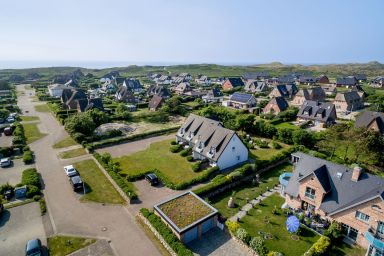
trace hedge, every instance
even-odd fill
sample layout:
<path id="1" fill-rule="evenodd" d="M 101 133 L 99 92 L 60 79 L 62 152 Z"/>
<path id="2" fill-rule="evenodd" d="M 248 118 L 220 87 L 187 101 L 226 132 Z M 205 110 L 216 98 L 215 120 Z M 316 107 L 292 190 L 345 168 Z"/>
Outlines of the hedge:
<path id="1" fill-rule="evenodd" d="M 30 168 L 25 170 L 22 172 L 22 178 L 21 183 L 24 185 L 28 185 L 37 186 L 35 187 L 41 188 L 40 178 L 38 173 L 36 169 L 34 168 Z"/>
<path id="2" fill-rule="evenodd" d="M 107 146 L 118 144 L 125 142 L 133 141 L 143 139 L 150 136 L 158 135 L 162 135 L 164 134 L 178 131 L 179 127 L 174 127 L 172 128 L 168 128 L 160 130 L 152 131 L 144 133 L 132 135 L 130 136 L 119 138 L 108 139 L 100 142 L 95 142 L 91 144 L 87 144 L 86 147 L 91 150 L 104 147 Z"/>
<path id="3" fill-rule="evenodd" d="M 127 181 L 123 178 L 122 178 L 120 174 L 115 171 L 113 167 L 110 166 L 111 162 L 108 162 L 104 161 L 101 155 L 97 153 L 94 153 L 94 156 L 99 163 L 103 166 L 110 176 L 122 190 L 131 200 L 135 200 L 138 199 L 138 195 L 128 186 Z M 117 168 L 115 165 L 115 169 L 120 169 L 118 168 Z"/>
<path id="4" fill-rule="evenodd" d="M 159 233 L 168 244 L 177 254 L 177 255 L 188 256 L 193 256 L 193 255 L 192 251 L 185 246 L 174 234 L 162 221 L 159 217 L 145 208 L 141 208 L 143 209 L 140 209 L 141 214 L 144 216 Z"/>
<path id="5" fill-rule="evenodd" d="M 24 164 L 30 164 L 34 162 L 34 159 L 33 152 L 29 150 L 25 151 L 23 153 L 23 159 L 22 157 Z"/>
<path id="6" fill-rule="evenodd" d="M 321 236 L 312 246 L 304 255 L 307 256 L 317 256 L 326 255 L 326 254 L 330 247 L 331 243 L 331 242 L 330 238 L 325 236 Z"/>

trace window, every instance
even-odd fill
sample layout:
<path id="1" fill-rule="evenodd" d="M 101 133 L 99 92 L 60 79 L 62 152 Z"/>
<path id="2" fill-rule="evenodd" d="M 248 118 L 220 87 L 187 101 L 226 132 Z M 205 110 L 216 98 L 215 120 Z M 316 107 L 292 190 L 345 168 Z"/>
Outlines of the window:
<path id="1" fill-rule="evenodd" d="M 235 147 L 232 147 L 232 151 L 234 152 L 235 151 Z"/>
<path id="2" fill-rule="evenodd" d="M 368 222 L 370 218 L 370 216 L 358 211 L 356 211 L 355 217 L 360 220 L 366 222 Z"/>
<path id="3" fill-rule="evenodd" d="M 379 221 L 377 229 L 377 232 L 380 237 L 384 237 L 384 222 Z"/>
<path id="4" fill-rule="evenodd" d="M 308 199 L 314 200 L 315 198 L 315 190 L 313 188 L 307 187 L 306 188 L 305 193 L 305 197 L 310 198 Z"/>

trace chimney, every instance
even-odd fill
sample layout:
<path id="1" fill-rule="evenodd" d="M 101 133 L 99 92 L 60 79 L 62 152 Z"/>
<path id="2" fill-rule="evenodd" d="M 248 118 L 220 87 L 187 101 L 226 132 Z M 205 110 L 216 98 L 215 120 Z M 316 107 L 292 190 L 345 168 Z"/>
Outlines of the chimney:
<path id="1" fill-rule="evenodd" d="M 353 170 L 351 180 L 355 182 L 357 182 L 358 181 L 360 176 L 362 172 L 362 168 L 358 166 L 354 167 Z"/>

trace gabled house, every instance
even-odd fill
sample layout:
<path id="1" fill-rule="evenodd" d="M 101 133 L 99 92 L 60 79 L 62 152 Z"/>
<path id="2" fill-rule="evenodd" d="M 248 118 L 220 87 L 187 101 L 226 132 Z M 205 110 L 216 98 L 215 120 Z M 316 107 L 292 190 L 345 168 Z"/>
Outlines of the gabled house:
<path id="1" fill-rule="evenodd" d="M 309 76 L 300 76 L 298 80 L 299 84 L 311 85 L 315 84 L 317 80 L 316 79 L 315 77 Z"/>
<path id="2" fill-rule="evenodd" d="M 316 82 L 320 84 L 329 84 L 329 79 L 326 75 L 322 75 L 316 79 Z"/>
<path id="3" fill-rule="evenodd" d="M 334 100 L 334 103 L 337 111 L 345 112 L 350 111 L 355 111 L 360 109 L 364 107 L 364 103 L 363 100 L 357 91 L 351 91 L 349 92 L 337 93 Z"/>
<path id="4" fill-rule="evenodd" d="M 192 89 L 189 83 L 185 82 L 183 82 L 179 84 L 174 88 L 174 92 L 178 95 L 182 95 L 188 92 L 192 91 Z"/>
<path id="5" fill-rule="evenodd" d="M 123 82 L 123 86 L 127 87 L 130 90 L 135 93 L 139 93 L 143 91 L 143 88 L 139 80 L 132 78 L 128 78 L 130 79 L 125 79 Z"/>
<path id="6" fill-rule="evenodd" d="M 289 106 L 287 102 L 284 97 L 278 96 L 280 97 L 275 97 L 271 99 L 268 103 L 263 109 L 263 113 L 266 114 L 273 114 L 275 115 L 287 109 Z"/>
<path id="7" fill-rule="evenodd" d="M 294 84 L 295 82 L 296 76 L 294 75 L 287 75 L 279 77 L 278 77 L 276 82 L 279 84 Z"/>
<path id="8" fill-rule="evenodd" d="M 50 96 L 55 97 L 61 97 L 62 93 L 64 89 L 74 89 L 74 87 L 68 85 L 62 84 L 52 84 L 48 85 L 48 91 Z"/>
<path id="9" fill-rule="evenodd" d="M 277 97 L 281 96 L 287 99 L 291 99 L 295 96 L 298 91 L 298 89 L 296 85 L 294 84 L 280 84 L 282 85 L 277 85 L 271 92 L 269 95 L 269 97 Z"/>
<path id="10" fill-rule="evenodd" d="M 132 90 L 125 85 L 127 84 L 122 84 L 124 85 L 121 85 L 115 94 L 115 99 L 117 102 L 132 103 L 136 103 L 136 99 Z"/>
<path id="11" fill-rule="evenodd" d="M 101 77 L 100 80 L 101 83 L 110 82 L 117 77 L 121 76 L 120 75 L 118 71 L 112 71 L 108 73 Z"/>
<path id="12" fill-rule="evenodd" d="M 297 105 L 301 105 L 306 101 L 310 100 L 317 101 L 325 101 L 326 95 L 324 91 L 321 86 L 317 86 L 310 89 L 300 89 L 293 99 L 292 104 Z"/>
<path id="13" fill-rule="evenodd" d="M 206 103 L 218 103 L 223 101 L 223 94 L 218 88 L 214 88 L 208 91 L 207 91 L 206 95 L 202 96 L 202 100 Z"/>
<path id="14" fill-rule="evenodd" d="M 245 85 L 244 90 L 247 92 L 256 93 L 268 91 L 268 87 L 266 82 L 262 81 L 251 80 L 247 80 L 247 81 Z"/>
<path id="15" fill-rule="evenodd" d="M 173 83 L 177 84 L 185 82 L 188 82 L 192 80 L 192 78 L 191 74 L 187 73 L 181 73 L 179 74 L 173 78 Z"/>
<path id="16" fill-rule="evenodd" d="M 238 165 L 247 161 L 248 159 L 248 150 L 236 133 L 234 131 L 224 128 L 220 122 L 193 114 L 190 114 L 185 122 L 178 131 L 176 135 L 176 142 L 180 144 L 188 146 L 192 148 L 192 157 L 196 160 L 208 161 L 211 166 L 218 166 L 222 170 Z"/>
<path id="17" fill-rule="evenodd" d="M 366 82 L 367 80 L 367 76 L 364 74 L 356 74 L 354 75 L 353 75 L 359 83 Z"/>
<path id="18" fill-rule="evenodd" d="M 314 126 L 326 127 L 330 125 L 334 124 L 337 118 L 336 111 L 334 104 L 328 102 L 326 103 L 321 103 L 317 101 L 305 101 L 303 105 L 301 106 L 297 115 L 298 122 L 299 121 L 311 121 L 316 125 Z"/>
<path id="19" fill-rule="evenodd" d="M 380 112 L 368 111 L 364 111 L 357 117 L 355 123 L 355 127 L 360 128 L 365 128 L 374 130 L 378 132 L 383 135 L 384 135 L 384 113 Z"/>
<path id="20" fill-rule="evenodd" d="M 154 95 L 151 99 L 148 104 L 148 109 L 151 111 L 157 111 L 160 107 L 161 109 L 161 107 L 165 101 L 164 98 L 158 95 Z"/>
<path id="21" fill-rule="evenodd" d="M 150 79 L 156 82 L 157 82 L 157 80 L 163 75 L 156 73 L 152 74 L 150 74 L 149 77 Z"/>
<path id="22" fill-rule="evenodd" d="M 379 88 L 384 88 L 384 76 L 379 76 L 377 77 L 370 82 L 370 86 L 372 87 Z"/>
<path id="23" fill-rule="evenodd" d="M 231 90 L 235 88 L 242 87 L 244 86 L 244 84 L 241 78 L 227 78 L 222 85 L 223 90 Z"/>
<path id="24" fill-rule="evenodd" d="M 293 173 L 284 189 L 286 206 L 296 209 L 300 209 L 311 215 L 318 214 L 321 218 L 341 223 L 343 229 L 342 232 L 346 239 L 367 249 L 366 255 L 379 255 L 383 252 L 384 244 L 384 179 L 380 177 L 364 172 L 362 168 L 358 167 L 351 168 L 315 157 L 300 152 L 292 153 L 292 160 L 295 164 Z"/>
<path id="25" fill-rule="evenodd" d="M 260 71 L 262 72 L 246 73 L 242 76 L 244 80 L 248 81 L 249 80 L 265 80 L 270 78 L 271 77 L 268 71 Z"/>
<path id="26" fill-rule="evenodd" d="M 357 85 L 358 82 L 354 76 L 349 76 L 347 77 L 340 77 L 336 79 L 336 86 L 346 86 L 350 87 L 348 86 L 353 86 Z"/>
<path id="27" fill-rule="evenodd" d="M 61 97 L 61 101 L 65 109 L 77 109 L 77 101 L 81 99 L 87 99 L 87 97 L 84 91 L 80 89 L 63 89 Z"/>
<path id="28" fill-rule="evenodd" d="M 223 106 L 246 110 L 253 111 L 253 110 L 256 106 L 256 101 L 255 97 L 251 94 L 249 94 L 236 92 L 230 96 L 229 100 L 225 101 L 222 102 Z"/>
<path id="29" fill-rule="evenodd" d="M 159 84 L 164 85 L 168 85 L 172 83 L 173 81 L 171 77 L 167 75 L 163 75 L 157 79 L 156 83 Z"/>
<path id="30" fill-rule="evenodd" d="M 103 103 L 101 98 L 91 98 L 87 99 L 81 99 L 77 100 L 77 108 L 78 112 L 85 112 L 92 109 L 99 109 L 100 111 L 104 111 Z"/>
<path id="31" fill-rule="evenodd" d="M 159 85 L 152 85 L 148 88 L 147 93 L 148 98 L 149 96 L 158 95 L 164 98 L 169 98 L 171 95 L 169 91 L 165 86 Z"/>
<path id="32" fill-rule="evenodd" d="M 328 96 L 335 95 L 337 92 L 336 85 L 330 84 L 326 84 L 328 85 L 323 85 L 322 87 L 326 95 L 330 95 Z"/>
<path id="33" fill-rule="evenodd" d="M 211 79 L 209 78 L 205 75 L 198 75 L 195 80 L 196 83 L 200 85 L 207 86 L 209 86 L 211 83 Z"/>

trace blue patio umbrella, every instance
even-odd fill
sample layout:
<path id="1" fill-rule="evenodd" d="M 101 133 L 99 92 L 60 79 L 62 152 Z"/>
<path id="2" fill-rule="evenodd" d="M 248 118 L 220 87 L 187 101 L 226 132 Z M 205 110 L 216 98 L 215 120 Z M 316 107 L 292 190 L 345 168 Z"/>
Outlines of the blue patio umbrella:
<path id="1" fill-rule="evenodd" d="M 300 223 L 297 217 L 293 215 L 289 217 L 288 217 L 286 222 L 286 226 L 287 230 L 291 233 L 295 233 L 298 229 L 300 227 Z"/>

